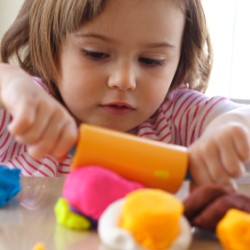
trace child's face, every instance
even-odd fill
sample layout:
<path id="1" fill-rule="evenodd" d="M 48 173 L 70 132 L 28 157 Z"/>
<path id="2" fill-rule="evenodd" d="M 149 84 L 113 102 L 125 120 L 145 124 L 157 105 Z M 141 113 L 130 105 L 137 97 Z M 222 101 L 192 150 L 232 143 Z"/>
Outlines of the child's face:
<path id="1" fill-rule="evenodd" d="M 104 11 L 92 21 L 84 25 L 76 32 L 68 35 L 60 51 L 59 62 L 60 75 L 58 79 L 58 86 L 65 103 L 68 108 L 78 121 L 102 126 L 122 131 L 127 131 L 137 126 L 153 115 L 163 101 L 168 91 L 178 65 L 181 51 L 182 36 L 185 20 L 184 15 L 175 0 L 116 0 L 109 1 Z"/>

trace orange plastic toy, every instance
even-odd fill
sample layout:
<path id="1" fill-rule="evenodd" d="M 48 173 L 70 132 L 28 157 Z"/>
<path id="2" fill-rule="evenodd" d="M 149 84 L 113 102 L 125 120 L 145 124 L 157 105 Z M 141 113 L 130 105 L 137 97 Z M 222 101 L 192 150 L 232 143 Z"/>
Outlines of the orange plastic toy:
<path id="1" fill-rule="evenodd" d="M 130 180 L 138 182 L 152 188 L 159 188 L 171 192 L 176 192 L 180 187 L 185 177 L 187 169 L 188 159 L 187 149 L 184 147 L 173 145 L 163 143 L 112 130 L 90 125 L 82 124 L 80 127 L 80 134 L 78 144 L 73 158 L 72 169 L 92 165 L 97 165 L 113 171 Z"/>

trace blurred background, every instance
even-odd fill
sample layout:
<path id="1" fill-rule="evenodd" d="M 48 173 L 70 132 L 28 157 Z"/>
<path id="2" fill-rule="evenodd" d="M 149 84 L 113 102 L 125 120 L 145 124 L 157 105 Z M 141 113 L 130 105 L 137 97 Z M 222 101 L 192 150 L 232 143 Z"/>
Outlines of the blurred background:
<path id="1" fill-rule="evenodd" d="M 0 39 L 5 31 L 13 21 L 19 10 L 23 2 L 23 0 L 0 0 Z"/>
<path id="2" fill-rule="evenodd" d="M 248 27 L 250 24 L 250 16 L 249 12 L 250 8 L 250 0 L 202 0 L 203 2 L 205 11 L 214 49 L 214 65 L 209 87 L 207 91 L 207 95 L 222 95 L 230 98 L 238 102 L 250 103 L 250 90 L 249 92 L 250 79 L 248 74 L 250 70 L 250 65 L 249 61 L 250 57 L 250 28 Z M 0 0 L 0 39 L 4 32 L 13 21 L 23 1 L 24 0 Z"/>

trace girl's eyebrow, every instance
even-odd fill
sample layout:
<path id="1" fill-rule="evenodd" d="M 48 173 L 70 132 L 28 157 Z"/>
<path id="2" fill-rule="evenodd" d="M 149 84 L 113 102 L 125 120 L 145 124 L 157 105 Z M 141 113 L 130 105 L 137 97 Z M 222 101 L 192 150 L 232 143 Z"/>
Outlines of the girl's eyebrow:
<path id="1" fill-rule="evenodd" d="M 86 38 L 90 37 L 91 38 L 95 38 L 108 42 L 113 42 L 113 40 L 103 35 L 98 34 L 94 33 L 85 33 L 87 34 L 81 33 L 77 33 L 76 32 L 75 37 L 79 38 L 83 38 L 87 37 Z"/>
<path id="2" fill-rule="evenodd" d="M 151 43 L 146 45 L 145 47 L 152 48 L 158 48 L 162 47 L 165 48 L 163 47 L 170 48 L 176 48 L 176 46 L 168 42 L 160 42 L 158 43 Z"/>
<path id="3" fill-rule="evenodd" d="M 88 38 L 88 37 L 92 38 L 96 38 L 102 40 L 106 42 L 112 42 L 114 43 L 115 41 L 103 35 L 98 34 L 94 33 L 85 33 L 87 34 L 81 33 L 76 33 L 74 36 L 77 38 Z M 168 48 L 176 48 L 176 46 L 168 42 L 155 42 L 157 43 L 153 43 L 145 44 L 145 47 L 150 48 Z"/>

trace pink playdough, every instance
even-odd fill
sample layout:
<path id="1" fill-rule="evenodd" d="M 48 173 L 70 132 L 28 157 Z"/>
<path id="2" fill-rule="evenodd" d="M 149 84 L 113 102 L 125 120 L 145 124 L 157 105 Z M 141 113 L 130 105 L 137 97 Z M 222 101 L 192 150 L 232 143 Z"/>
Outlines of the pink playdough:
<path id="1" fill-rule="evenodd" d="M 74 170 L 68 175 L 64 185 L 63 192 L 63 197 L 68 201 L 70 205 L 81 213 L 92 218 L 93 219 L 98 220 L 102 213 L 106 208 L 110 204 L 118 199 L 122 198 L 130 192 L 140 188 L 144 188 L 143 184 L 136 183 L 125 179 L 119 175 L 113 172 L 98 166 L 84 166 Z"/>

